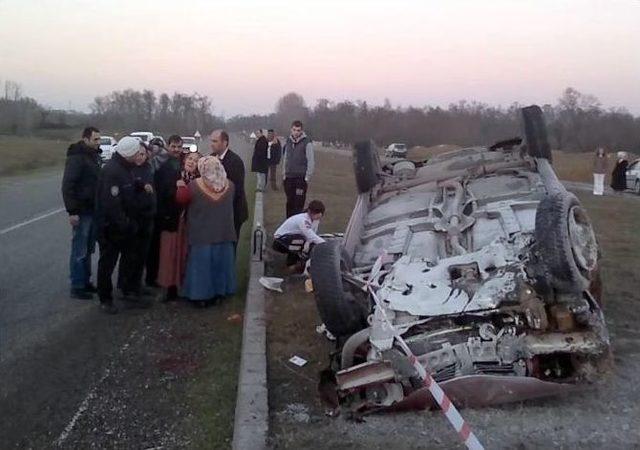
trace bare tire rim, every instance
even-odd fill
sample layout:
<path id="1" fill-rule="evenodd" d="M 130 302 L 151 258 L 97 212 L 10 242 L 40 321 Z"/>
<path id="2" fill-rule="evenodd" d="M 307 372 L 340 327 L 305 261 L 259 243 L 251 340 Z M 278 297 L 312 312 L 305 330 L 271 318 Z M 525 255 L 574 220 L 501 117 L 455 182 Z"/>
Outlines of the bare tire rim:
<path id="1" fill-rule="evenodd" d="M 589 273 L 596 267 L 598 250 L 594 231 L 586 214 L 580 206 L 575 206 L 570 209 L 568 220 L 569 236 L 573 255 L 576 263 L 582 271 Z"/>

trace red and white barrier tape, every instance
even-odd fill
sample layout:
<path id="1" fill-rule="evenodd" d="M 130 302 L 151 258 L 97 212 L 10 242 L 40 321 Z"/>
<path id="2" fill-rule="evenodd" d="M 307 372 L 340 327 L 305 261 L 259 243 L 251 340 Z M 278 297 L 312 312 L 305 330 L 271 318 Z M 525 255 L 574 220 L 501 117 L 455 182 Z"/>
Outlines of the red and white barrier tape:
<path id="1" fill-rule="evenodd" d="M 393 333 L 396 340 L 416 370 L 424 385 L 429 391 L 441 409 L 447 419 L 456 431 L 464 444 L 471 450 L 483 450 L 484 448 L 454 405 L 439 385 L 420 363 L 416 357 L 390 321 L 381 303 L 372 286 L 368 283 L 366 286 L 371 294 L 387 325 Z M 381 255 L 374 265 L 374 269 L 371 273 L 370 282 L 373 282 L 381 268 L 383 255 Z"/>

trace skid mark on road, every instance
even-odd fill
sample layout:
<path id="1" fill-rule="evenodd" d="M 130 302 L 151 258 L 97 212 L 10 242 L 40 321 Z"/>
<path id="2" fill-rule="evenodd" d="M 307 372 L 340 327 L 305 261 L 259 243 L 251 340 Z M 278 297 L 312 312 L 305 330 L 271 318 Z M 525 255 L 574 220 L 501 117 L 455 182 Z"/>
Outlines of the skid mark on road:
<path id="1" fill-rule="evenodd" d="M 32 218 L 11 226 L 7 228 L 0 230 L 0 236 L 10 232 L 40 220 L 51 216 L 64 211 L 64 208 L 58 208 L 53 210 L 43 213 Z"/>
<path id="2" fill-rule="evenodd" d="M 71 434 L 77 422 L 87 410 L 91 401 L 97 397 L 97 391 L 104 381 L 109 377 L 115 358 L 110 361 L 112 361 L 105 370 L 103 376 L 93 385 L 64 429 L 57 439 L 55 440 L 53 445 L 57 447 L 61 447 Z M 127 339 L 124 345 L 120 348 L 119 353 L 120 356 L 124 354 L 130 346 L 130 344 L 137 333 L 134 330 Z"/>

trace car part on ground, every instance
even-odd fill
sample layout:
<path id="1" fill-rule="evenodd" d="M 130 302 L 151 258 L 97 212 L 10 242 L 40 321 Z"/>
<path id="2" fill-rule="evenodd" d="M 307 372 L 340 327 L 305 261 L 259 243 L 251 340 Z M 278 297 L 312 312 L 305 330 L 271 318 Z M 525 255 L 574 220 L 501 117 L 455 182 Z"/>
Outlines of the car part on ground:
<path id="1" fill-rule="evenodd" d="M 343 239 L 316 246 L 309 265 L 319 313 L 328 330 L 338 337 L 339 349 L 334 361 L 336 389 L 343 404 L 357 411 L 413 405 L 425 396 L 414 369 L 393 338 L 397 331 L 418 360 L 457 402 L 477 406 L 544 396 L 568 390 L 595 377 L 609 362 L 609 340 L 601 308 L 597 241 L 587 214 L 574 195 L 566 191 L 553 171 L 541 109 L 533 106 L 522 110 L 526 144 L 516 138 L 491 146 L 466 148 L 432 158 L 427 164 L 406 163 L 402 160 L 379 168 L 378 155 L 368 142 L 354 146 L 354 167 L 359 195 Z M 380 304 L 373 303 L 370 288 L 380 298 Z M 483 391 L 469 394 L 480 385 Z M 386 317 L 393 323 L 393 330 L 386 323 Z"/>

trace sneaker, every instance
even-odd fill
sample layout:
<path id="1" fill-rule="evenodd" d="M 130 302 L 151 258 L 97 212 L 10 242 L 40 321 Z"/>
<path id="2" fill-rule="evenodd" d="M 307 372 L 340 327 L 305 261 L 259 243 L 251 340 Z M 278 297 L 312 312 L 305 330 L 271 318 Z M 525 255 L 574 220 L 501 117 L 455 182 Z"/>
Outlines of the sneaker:
<path id="1" fill-rule="evenodd" d="M 70 297 L 74 299 L 85 300 L 91 300 L 93 299 L 93 295 L 89 292 L 88 293 L 85 289 L 77 288 L 71 288 L 70 293 Z"/>
<path id="2" fill-rule="evenodd" d="M 114 302 L 101 302 L 100 305 L 101 310 L 107 314 L 113 315 L 118 313 L 119 309 L 112 303 Z"/>
<path id="3" fill-rule="evenodd" d="M 89 293 L 97 293 L 97 287 L 90 282 L 85 285 L 84 290 Z"/>

